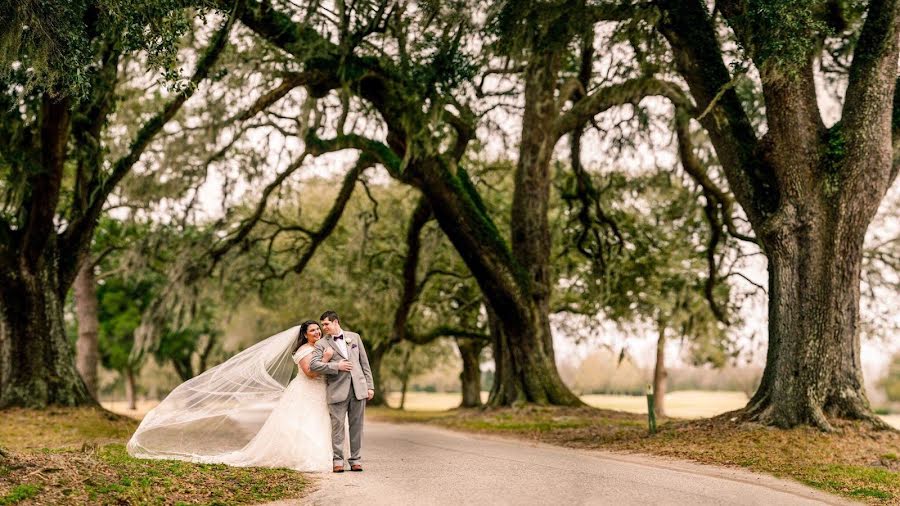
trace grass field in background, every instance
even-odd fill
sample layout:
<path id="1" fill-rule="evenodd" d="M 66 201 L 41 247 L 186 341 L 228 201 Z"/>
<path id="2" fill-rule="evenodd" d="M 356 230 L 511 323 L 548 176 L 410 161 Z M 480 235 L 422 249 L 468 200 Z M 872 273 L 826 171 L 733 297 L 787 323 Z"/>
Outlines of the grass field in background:
<path id="1" fill-rule="evenodd" d="M 733 391 L 674 391 L 666 396 L 666 414 L 671 417 L 688 419 L 707 418 L 743 407 L 747 401 L 747 397 L 743 392 Z M 461 395 L 457 393 L 408 392 L 404 409 L 411 411 L 443 411 L 457 408 L 461 401 Z M 581 397 L 584 402 L 593 407 L 639 414 L 647 414 L 647 402 L 645 397 L 637 396 L 590 394 Z M 125 401 L 102 402 L 104 408 L 119 414 L 140 420 L 151 409 L 157 405 L 157 401 L 137 401 L 137 410 L 128 410 Z M 400 392 L 392 392 L 386 396 L 390 407 L 399 407 Z M 881 417 L 894 427 L 900 429 L 900 415 L 887 415 Z M 481 392 L 482 400 L 487 401 L 488 392 Z"/>
<path id="2" fill-rule="evenodd" d="M 680 418 L 699 418 L 712 416 L 744 407 L 748 399 L 743 392 L 691 391 L 677 391 L 666 395 L 666 408 L 669 416 Z M 458 407 L 461 401 L 461 395 L 457 393 L 408 392 L 404 408 L 411 411 L 441 411 Z M 631 413 L 647 413 L 647 397 L 637 396 L 591 394 L 580 397 L 587 404 L 597 408 L 623 411 Z M 400 394 L 395 391 L 387 395 L 388 404 L 392 407 L 400 406 Z M 482 400 L 487 401 L 488 392 L 481 392 Z"/>

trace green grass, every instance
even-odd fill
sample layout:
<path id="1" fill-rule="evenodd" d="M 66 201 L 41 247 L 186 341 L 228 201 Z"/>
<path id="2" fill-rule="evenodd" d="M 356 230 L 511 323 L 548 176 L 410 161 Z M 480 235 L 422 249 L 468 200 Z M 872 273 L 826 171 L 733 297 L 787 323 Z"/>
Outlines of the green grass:
<path id="1" fill-rule="evenodd" d="M 8 410 L 1 412 L 4 422 L 0 427 L 0 443 L 7 449 L 7 457 L 0 456 L 0 506 L 27 500 L 29 504 L 128 504 L 133 505 L 156 504 L 252 504 L 302 496 L 308 488 L 309 478 L 301 473 L 285 469 L 239 468 L 217 465 L 194 464 L 180 461 L 135 459 L 126 453 L 124 442 L 136 427 L 137 422 L 98 409 L 82 408 L 46 411 Z"/>
<path id="2" fill-rule="evenodd" d="M 0 497 L 0 506 L 12 505 L 25 500 L 35 497 L 40 491 L 42 487 L 38 485 L 27 484 L 23 485 L 19 485 L 15 487 L 7 494 Z"/>
<path id="3" fill-rule="evenodd" d="M 809 478 L 801 480 L 808 484 L 827 491 L 852 497 L 866 499 L 889 500 L 894 498 L 900 488 L 900 475 L 885 469 L 851 465 L 826 465 L 809 471 Z"/>
<path id="4" fill-rule="evenodd" d="M 737 466 L 783 478 L 793 479 L 828 492 L 871 504 L 900 504 L 900 432 L 875 430 L 861 423 L 836 421 L 837 432 L 828 434 L 806 427 L 784 430 L 734 422 L 729 414 L 710 419 L 690 420 L 660 419 L 658 434 L 648 435 L 646 416 L 586 407 L 576 408 L 524 407 L 514 408 L 433 412 L 408 412 L 384 408 L 367 408 L 368 415 L 376 419 L 401 423 L 411 422 L 434 425 L 464 431 L 495 434 L 576 448 L 637 452 L 726 466 Z"/>

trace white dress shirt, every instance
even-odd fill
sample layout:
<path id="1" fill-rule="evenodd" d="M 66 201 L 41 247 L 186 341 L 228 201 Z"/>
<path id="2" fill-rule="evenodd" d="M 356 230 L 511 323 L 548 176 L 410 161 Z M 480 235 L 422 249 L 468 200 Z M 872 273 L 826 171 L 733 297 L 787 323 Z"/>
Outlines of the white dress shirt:
<path id="1" fill-rule="evenodd" d="M 338 348 L 341 353 L 345 358 L 349 358 L 346 341 L 346 336 L 341 339 L 333 339 L 333 341 Z M 338 336 L 333 336 L 336 337 Z"/>

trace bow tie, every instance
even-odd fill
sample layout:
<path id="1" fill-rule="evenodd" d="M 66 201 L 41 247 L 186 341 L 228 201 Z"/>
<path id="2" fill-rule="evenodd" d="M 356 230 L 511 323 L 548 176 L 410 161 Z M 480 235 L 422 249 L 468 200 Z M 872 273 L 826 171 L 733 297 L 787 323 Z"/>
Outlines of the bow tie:
<path id="1" fill-rule="evenodd" d="M 334 340 L 343 340 L 344 335 L 341 335 L 333 337 Z"/>

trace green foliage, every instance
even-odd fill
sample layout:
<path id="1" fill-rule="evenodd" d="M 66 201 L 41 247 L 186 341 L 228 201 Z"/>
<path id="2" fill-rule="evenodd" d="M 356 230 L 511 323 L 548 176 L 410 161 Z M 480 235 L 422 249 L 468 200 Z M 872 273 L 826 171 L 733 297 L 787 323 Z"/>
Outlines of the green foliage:
<path id="1" fill-rule="evenodd" d="M 605 190 L 602 203 L 621 232 L 624 247 L 620 253 L 609 255 L 604 265 L 585 259 L 574 246 L 581 230 L 577 227 L 568 228 L 562 242 L 570 249 L 558 264 L 563 278 L 569 279 L 569 288 L 558 295 L 566 304 L 584 314 L 600 313 L 624 327 L 648 325 L 655 330 L 663 328 L 667 333 L 687 340 L 691 361 L 697 364 L 724 365 L 734 352 L 725 326 L 714 315 L 705 294 L 708 266 L 705 259 L 705 250 L 709 226 L 698 203 L 698 195 L 670 173 L 658 172 L 636 177 L 616 172 L 604 175 L 601 183 Z M 720 305 L 728 305 L 731 287 L 723 280 L 716 284 L 713 295 Z M 562 187 L 572 184 L 563 177 Z"/>
<path id="2" fill-rule="evenodd" d="M 818 48 L 819 41 L 832 32 L 823 17 L 827 2 L 823 0 L 751 0 L 746 3 L 745 11 L 735 21 L 736 31 L 749 30 L 749 47 L 745 48 L 763 72 L 765 78 L 795 77 L 797 69 L 806 64 L 814 50 Z"/>
<path id="3" fill-rule="evenodd" d="M 79 0 L 63 2 L 20 1 L 3 0 L 0 4 L 0 80 L 11 79 L 17 66 L 30 69 L 20 82 L 26 90 L 37 87 L 57 95 L 88 96 L 92 82 L 92 74 L 98 71 L 98 55 L 107 43 L 127 52 L 145 51 L 152 67 L 160 69 L 170 81 L 178 77 L 176 54 L 180 38 L 191 29 L 191 14 L 184 10 L 184 2 L 177 0 L 150 0 L 137 3 L 123 0 Z"/>
<path id="4" fill-rule="evenodd" d="M 529 54 L 564 50 L 570 43 L 574 35 L 588 33 L 593 30 L 592 18 L 586 10 L 586 3 L 582 0 L 555 0 L 551 1 L 541 0 L 508 0 L 496 4 L 492 7 L 488 27 L 489 33 L 495 37 L 497 49 L 502 53 L 515 58 L 527 58 Z"/>
<path id="5" fill-rule="evenodd" d="M 221 334 L 220 324 L 217 318 L 218 304 L 210 298 L 206 297 L 197 302 L 196 307 L 191 319 L 183 326 L 165 329 L 153 354 L 159 363 L 170 361 L 174 365 L 182 380 L 187 380 L 206 369 L 209 356 L 214 349 Z M 194 356 L 198 356 L 198 365 L 194 367 Z"/>
<path id="6" fill-rule="evenodd" d="M 394 347 L 385 355 L 382 365 L 383 379 L 393 383 L 393 390 L 400 390 L 403 385 L 407 385 L 410 379 L 420 374 L 430 371 L 447 360 L 448 356 L 452 355 L 452 351 L 448 342 L 438 341 L 421 346 L 406 342 L 400 344 Z"/>
<path id="7" fill-rule="evenodd" d="M 143 312 L 149 304 L 153 296 L 152 285 L 144 281 L 132 282 L 117 278 L 108 278 L 97 287 L 99 326 L 99 346 L 103 366 L 118 371 L 122 371 L 137 366 L 131 352 L 134 344 L 134 334 L 141 322 Z"/>

